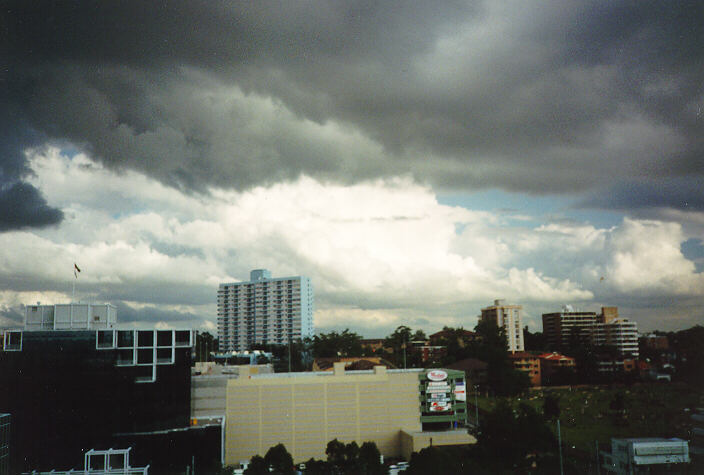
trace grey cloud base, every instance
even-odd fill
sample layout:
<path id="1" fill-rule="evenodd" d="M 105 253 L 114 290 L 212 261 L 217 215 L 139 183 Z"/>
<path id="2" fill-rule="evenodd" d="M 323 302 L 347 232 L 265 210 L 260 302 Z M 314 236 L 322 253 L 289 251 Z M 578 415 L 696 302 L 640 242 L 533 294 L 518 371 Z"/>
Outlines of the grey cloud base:
<path id="1" fill-rule="evenodd" d="M 500 2 L 424 4 L 400 8 L 362 2 L 284 3 L 221 3 L 190 1 L 153 4 L 149 2 L 92 3 L 10 2 L 2 12 L 8 48 L 1 54 L 5 67 L 0 80 L 13 86 L 1 123 L 15 122 L 49 140 L 67 141 L 115 170 L 136 169 L 179 189 L 204 191 L 210 186 L 240 189 L 294 179 L 303 174 L 344 184 L 380 176 L 411 175 L 440 189 L 495 187 L 527 193 L 596 193 L 627 179 L 658 188 L 670 178 L 687 174 L 702 180 L 704 145 L 702 121 L 702 6 L 688 2 L 547 2 L 525 10 Z M 634 194 L 635 206 L 653 205 L 659 194 Z M 614 207 L 612 202 L 590 202 L 594 206 Z M 14 152 L 35 142 L 19 141 Z"/>

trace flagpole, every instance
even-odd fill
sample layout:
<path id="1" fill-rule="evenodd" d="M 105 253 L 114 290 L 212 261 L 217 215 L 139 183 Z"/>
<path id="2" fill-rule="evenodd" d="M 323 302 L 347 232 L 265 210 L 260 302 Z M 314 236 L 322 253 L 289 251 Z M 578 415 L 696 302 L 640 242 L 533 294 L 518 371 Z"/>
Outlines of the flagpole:
<path id="1" fill-rule="evenodd" d="M 80 269 L 74 261 L 74 269 L 73 267 L 74 279 L 72 289 L 72 302 L 70 303 L 75 303 L 75 288 L 78 275 L 81 271 Z"/>

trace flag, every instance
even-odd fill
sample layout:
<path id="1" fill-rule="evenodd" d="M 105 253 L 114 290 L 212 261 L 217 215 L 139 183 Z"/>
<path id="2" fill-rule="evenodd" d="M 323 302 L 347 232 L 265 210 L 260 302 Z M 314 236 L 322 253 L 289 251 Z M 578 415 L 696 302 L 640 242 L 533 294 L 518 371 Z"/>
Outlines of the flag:
<path id="1" fill-rule="evenodd" d="M 74 275 L 77 280 L 78 273 L 82 272 L 81 271 L 81 269 L 76 265 L 78 264 L 74 263 Z"/>

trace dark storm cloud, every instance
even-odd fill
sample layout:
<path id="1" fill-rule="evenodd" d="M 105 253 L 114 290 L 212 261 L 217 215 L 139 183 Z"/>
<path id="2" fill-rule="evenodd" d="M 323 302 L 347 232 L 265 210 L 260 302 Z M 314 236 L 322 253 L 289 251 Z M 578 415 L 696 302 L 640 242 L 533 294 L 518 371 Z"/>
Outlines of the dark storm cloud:
<path id="1" fill-rule="evenodd" d="M 697 176 L 689 177 L 668 177 L 658 181 L 657 185 L 647 182 L 633 182 L 621 183 L 608 190 L 603 190 L 581 203 L 581 207 L 589 207 L 626 210 L 633 209 L 666 207 L 686 211 L 704 211 L 704 195 L 702 191 L 702 177 Z"/>
<path id="2" fill-rule="evenodd" d="M 530 5 L 497 2 L 417 2 L 401 6 L 376 2 L 250 3 L 248 2 L 14 2 L 2 11 L 1 29 L 6 37 L 1 78 L 24 86 L 10 99 L 28 126 L 52 139 L 68 140 L 114 169 L 133 168 L 147 173 L 165 183 L 187 189 L 202 189 L 211 184 L 239 189 L 296 177 L 301 173 L 344 182 L 406 172 L 437 186 L 452 188 L 500 187 L 514 191 L 568 193 L 645 177 L 657 187 L 659 177 L 690 175 L 700 177 L 704 172 L 702 36 L 702 6 L 692 2 L 543 2 Z M 341 144 L 323 127 L 336 123 L 355 138 Z M 361 146 L 353 131 L 379 147 Z M 245 94 L 230 98 L 233 88 Z M 255 99 L 271 98 L 270 104 Z"/>
<path id="3" fill-rule="evenodd" d="M 23 228 L 42 227 L 60 223 L 64 217 L 61 211 L 50 206 L 36 188 L 22 179 L 29 173 L 26 164 L 26 160 L 23 149 L 40 143 L 40 135 L 31 128 L 24 118 L 24 113 L 19 104 L 14 104 L 11 97 L 22 95 L 23 89 L 8 80 L 0 82 L 0 232 Z M 0 72 L 0 80 L 4 74 Z"/>
<path id="4" fill-rule="evenodd" d="M 64 214 L 59 210 L 50 207 L 37 189 L 27 183 L 16 182 L 10 186 L 0 189 L 0 232 L 31 227 L 42 227 L 61 223 Z"/>

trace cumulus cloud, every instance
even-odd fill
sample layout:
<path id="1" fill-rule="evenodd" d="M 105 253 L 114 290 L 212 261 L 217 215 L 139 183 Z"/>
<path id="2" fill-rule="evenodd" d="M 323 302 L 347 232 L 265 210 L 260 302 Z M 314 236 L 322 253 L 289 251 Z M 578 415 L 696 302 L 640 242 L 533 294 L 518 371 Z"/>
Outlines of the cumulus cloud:
<path id="1" fill-rule="evenodd" d="M 697 273 L 694 262 L 685 258 L 681 249 L 681 243 L 685 241 L 680 224 L 674 223 L 665 223 L 653 221 L 638 221 L 625 219 L 623 224 L 613 235 L 609 248 L 611 256 L 606 269 L 614 284 L 623 292 L 631 292 L 636 291 L 669 295 L 704 295 L 704 273 Z"/>
<path id="2" fill-rule="evenodd" d="M 613 296 L 619 293 L 632 295 L 639 294 L 647 296 L 704 296 L 704 274 L 696 270 L 695 262 L 685 257 L 682 251 L 682 244 L 687 240 L 679 223 L 625 218 L 621 225 L 608 229 L 598 229 L 590 225 L 574 225 L 554 224 L 540 226 L 536 231 L 539 236 L 530 240 L 541 258 L 561 275 L 570 275 L 594 290 L 597 296 Z"/>
<path id="3" fill-rule="evenodd" d="M 464 236 L 492 226 L 496 219 L 486 213 L 439 204 L 432 190 L 407 178 L 369 181 L 352 186 L 324 183 L 305 177 L 291 183 L 259 187 L 243 193 L 213 188 L 208 195 L 185 195 L 137 173 L 114 174 L 82 155 L 69 158 L 51 149 L 35 152 L 30 162 L 34 176 L 33 183 L 67 211 L 68 218 L 60 230 L 47 230 L 40 233 L 17 232 L 0 235 L 5 251 L 0 258 L 1 268 L 12 290 L 23 291 L 35 278 L 49 283 L 51 290 L 67 289 L 73 262 L 79 262 L 83 271 L 78 281 L 82 294 L 136 302 L 170 305 L 213 305 L 217 283 L 245 278 L 252 267 L 270 267 L 277 275 L 304 274 L 313 277 L 321 308 L 333 309 L 320 321 L 327 322 L 343 308 L 352 308 L 351 319 L 365 311 L 386 313 L 395 308 L 402 314 L 444 312 L 433 307 L 459 306 L 473 300 L 490 300 L 494 295 L 510 293 L 516 298 L 555 299 L 588 298 L 591 294 L 572 283 L 535 270 L 508 267 L 477 252 L 458 252 L 456 226 L 464 225 Z M 142 203 L 141 209 L 124 208 L 116 214 L 119 204 Z M 43 263 L 41 270 L 25 265 L 30 260 Z M 360 317 L 359 325 L 369 317 Z"/>
<path id="4" fill-rule="evenodd" d="M 50 147 L 30 152 L 31 184 L 64 209 L 67 217 L 59 229 L 49 228 L 39 231 L 17 231 L 0 234 L 0 276 L 14 305 L 36 301 L 32 293 L 48 293 L 55 302 L 65 301 L 70 294 L 73 261 L 83 268 L 77 283 L 78 297 L 118 302 L 122 321 L 181 326 L 190 321 L 197 326 L 212 326 L 215 318 L 215 292 L 220 282 L 246 280 L 250 268 L 270 268 L 276 276 L 304 274 L 313 278 L 316 297 L 316 323 L 320 329 L 351 327 L 363 333 L 384 334 L 402 322 L 432 330 L 447 325 L 474 327 L 479 309 L 498 297 L 526 305 L 527 321 L 536 322 L 538 310 L 568 303 L 636 301 L 655 296 L 701 298 L 702 276 L 679 249 L 687 238 L 677 223 L 630 219 L 613 228 L 597 228 L 591 225 L 550 224 L 534 227 L 509 225 L 502 216 L 439 203 L 433 190 L 406 177 L 341 185 L 304 176 L 293 182 L 256 187 L 245 192 L 212 187 L 204 194 L 184 193 L 134 171 L 116 173 L 85 155 L 69 157 Z"/>

